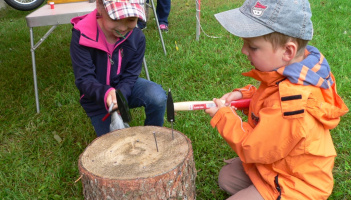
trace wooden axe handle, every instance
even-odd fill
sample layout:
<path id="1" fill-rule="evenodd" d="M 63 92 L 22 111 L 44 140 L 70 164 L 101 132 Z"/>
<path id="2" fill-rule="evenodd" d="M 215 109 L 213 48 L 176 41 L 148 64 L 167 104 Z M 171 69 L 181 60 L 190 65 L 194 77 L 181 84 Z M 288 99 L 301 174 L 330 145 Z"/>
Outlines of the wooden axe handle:
<path id="1" fill-rule="evenodd" d="M 187 101 L 185 102 L 178 102 L 174 103 L 174 111 L 181 111 L 200 110 L 207 109 L 212 107 L 216 107 L 216 104 L 212 101 Z M 239 109 L 246 108 L 248 108 L 250 103 L 251 99 L 242 99 L 234 101 L 231 102 L 231 106 L 233 106 Z M 225 103 L 225 100 L 222 100 L 223 103 Z"/>

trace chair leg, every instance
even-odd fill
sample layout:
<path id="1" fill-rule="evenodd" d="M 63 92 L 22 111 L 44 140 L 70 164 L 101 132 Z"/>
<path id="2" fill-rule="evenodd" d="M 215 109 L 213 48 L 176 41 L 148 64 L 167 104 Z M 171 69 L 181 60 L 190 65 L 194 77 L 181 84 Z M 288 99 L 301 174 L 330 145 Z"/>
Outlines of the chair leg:
<path id="1" fill-rule="evenodd" d="M 152 7 L 155 18 L 155 19 L 159 33 L 163 49 L 165 55 L 167 55 L 166 49 L 165 46 L 163 39 L 163 38 L 160 27 L 159 28 L 159 23 L 155 7 L 153 0 L 150 0 L 151 2 Z"/>
<path id="2" fill-rule="evenodd" d="M 146 75 L 147 79 L 150 81 L 150 79 L 147 66 L 145 56 L 143 58 L 143 63 Z"/>

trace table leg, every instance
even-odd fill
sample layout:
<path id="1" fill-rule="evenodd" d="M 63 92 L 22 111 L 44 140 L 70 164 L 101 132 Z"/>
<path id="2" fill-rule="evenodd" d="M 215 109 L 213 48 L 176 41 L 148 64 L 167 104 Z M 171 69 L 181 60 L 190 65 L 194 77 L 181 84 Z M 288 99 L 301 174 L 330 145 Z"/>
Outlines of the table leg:
<path id="1" fill-rule="evenodd" d="M 52 33 L 57 26 L 58 25 L 53 25 L 42 38 L 35 44 L 34 43 L 34 38 L 33 29 L 34 28 L 30 27 L 30 37 L 31 47 L 32 65 L 33 71 L 34 87 L 35 93 L 36 105 L 37 113 L 40 113 L 39 101 L 38 92 L 37 81 L 36 70 L 35 53 L 36 48 L 38 48 L 43 41 Z"/>
<path id="2" fill-rule="evenodd" d="M 34 39 L 33 33 L 33 29 L 31 26 L 30 31 L 30 36 L 31 48 L 32 64 L 33 71 L 34 87 L 36 103 L 36 107 L 37 113 L 40 113 L 39 101 L 38 92 L 37 84 L 36 69 L 35 56 Z"/>

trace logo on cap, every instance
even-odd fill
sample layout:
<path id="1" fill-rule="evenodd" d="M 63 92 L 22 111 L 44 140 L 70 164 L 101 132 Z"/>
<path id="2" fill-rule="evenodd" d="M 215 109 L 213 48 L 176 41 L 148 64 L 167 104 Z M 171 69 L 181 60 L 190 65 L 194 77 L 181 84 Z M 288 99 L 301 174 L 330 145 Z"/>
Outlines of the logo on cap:
<path id="1" fill-rule="evenodd" d="M 258 1 L 257 1 L 254 7 L 253 6 L 251 11 L 254 16 L 258 17 L 262 16 L 264 12 L 267 8 L 267 6 L 263 5 Z"/>

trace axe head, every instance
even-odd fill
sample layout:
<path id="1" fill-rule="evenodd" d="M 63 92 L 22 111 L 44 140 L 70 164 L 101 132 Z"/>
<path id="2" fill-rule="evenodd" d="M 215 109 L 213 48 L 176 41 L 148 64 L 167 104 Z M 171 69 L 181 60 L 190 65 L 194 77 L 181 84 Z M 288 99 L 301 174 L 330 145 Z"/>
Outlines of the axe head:
<path id="1" fill-rule="evenodd" d="M 171 122 L 175 122 L 174 111 L 174 105 L 172 96 L 170 88 L 168 92 L 167 103 L 167 121 Z"/>
<path id="2" fill-rule="evenodd" d="M 116 95 L 118 107 L 118 109 L 120 113 L 121 117 L 123 121 L 124 122 L 128 123 L 130 122 L 132 118 L 130 112 L 127 100 L 124 97 L 122 93 L 118 88 L 116 91 Z"/>

